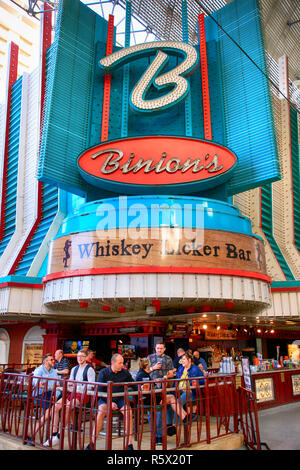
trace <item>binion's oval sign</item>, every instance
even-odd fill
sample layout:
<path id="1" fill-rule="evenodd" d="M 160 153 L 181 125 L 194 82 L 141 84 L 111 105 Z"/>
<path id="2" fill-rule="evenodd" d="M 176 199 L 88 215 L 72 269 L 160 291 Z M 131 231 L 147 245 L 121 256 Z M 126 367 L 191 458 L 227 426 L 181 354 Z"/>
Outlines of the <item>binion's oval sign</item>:
<path id="1" fill-rule="evenodd" d="M 183 137 L 152 136 L 150 137 L 138 137 L 106 142 L 89 149 L 80 155 L 78 159 L 78 168 L 83 178 L 90 184 L 112 192 L 132 194 L 141 194 L 154 193 L 167 194 L 171 192 L 175 194 L 191 193 L 208 189 L 224 183 L 232 176 L 232 172 L 237 163 L 237 158 L 234 153 L 227 148 L 213 142 Z"/>

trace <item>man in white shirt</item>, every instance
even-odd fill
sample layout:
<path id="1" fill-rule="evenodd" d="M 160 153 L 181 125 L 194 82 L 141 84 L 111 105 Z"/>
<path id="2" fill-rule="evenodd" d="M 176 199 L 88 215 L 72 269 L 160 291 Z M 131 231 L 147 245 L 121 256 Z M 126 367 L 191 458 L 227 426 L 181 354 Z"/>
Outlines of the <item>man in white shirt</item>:
<path id="1" fill-rule="evenodd" d="M 82 402 L 86 405 L 91 397 L 86 393 L 90 387 L 83 383 L 83 382 L 95 382 L 95 372 L 92 366 L 87 363 L 87 352 L 84 350 L 80 350 L 77 354 L 77 359 L 78 365 L 72 368 L 70 375 L 70 381 L 82 382 L 82 383 L 70 383 L 68 387 L 69 391 L 65 404 L 66 408 L 66 423 L 68 423 L 70 412 L 74 407 L 79 406 Z M 52 409 L 53 411 L 53 421 L 52 436 L 43 445 L 47 447 L 59 444 L 60 435 L 58 431 L 59 425 L 59 414 L 63 406 L 62 398 L 56 402 Z M 44 422 L 49 418 L 49 414 L 46 419 L 46 415 Z M 35 432 L 36 435 L 37 430 Z"/>

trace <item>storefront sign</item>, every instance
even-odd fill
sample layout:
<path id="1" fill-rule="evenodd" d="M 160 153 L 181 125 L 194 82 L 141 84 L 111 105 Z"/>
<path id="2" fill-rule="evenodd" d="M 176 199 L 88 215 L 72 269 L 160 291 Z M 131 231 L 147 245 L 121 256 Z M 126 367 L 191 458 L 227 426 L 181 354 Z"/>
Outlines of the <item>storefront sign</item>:
<path id="1" fill-rule="evenodd" d="M 205 331 L 205 339 L 208 340 L 227 340 L 236 339 L 237 337 L 237 331 L 233 330 L 223 330 L 211 329 Z"/>
<path id="2" fill-rule="evenodd" d="M 123 328 L 118 328 L 119 333 L 135 333 L 139 331 L 138 327 L 121 327 Z"/>
<path id="3" fill-rule="evenodd" d="M 292 385 L 293 395 L 300 395 L 300 375 L 292 375 Z"/>
<path id="4" fill-rule="evenodd" d="M 151 112 L 165 109 L 182 101 L 186 96 L 190 88 L 189 83 L 183 76 L 192 74 L 198 63 L 198 56 L 195 48 L 186 43 L 177 41 L 155 41 L 136 45 L 119 50 L 101 59 L 99 65 L 107 72 L 128 62 L 142 57 L 152 55 L 155 51 L 157 53 L 155 58 L 144 73 L 132 91 L 130 98 L 130 103 L 133 109 L 142 112 Z M 168 62 L 170 54 L 184 55 L 184 59 L 176 67 L 164 74 L 158 76 L 158 73 L 163 70 Z M 155 99 L 145 99 L 146 94 L 153 82 L 156 88 L 166 90 L 163 96 Z"/>
<path id="5" fill-rule="evenodd" d="M 245 388 L 253 392 L 253 382 L 250 367 L 249 357 L 242 357 L 241 360 L 242 368 L 242 372 L 244 383 Z"/>
<path id="6" fill-rule="evenodd" d="M 143 268 L 144 272 L 155 271 L 155 268 L 172 267 L 179 269 L 201 269 L 203 273 L 206 269 L 227 270 L 255 273 L 263 277 L 266 271 L 263 242 L 254 237 L 228 232 L 212 230 L 187 230 L 180 228 L 141 228 L 140 231 L 128 229 L 103 230 L 80 233 L 65 236 L 52 241 L 49 256 L 48 274 L 79 270 L 108 269 L 112 272 L 120 272 L 120 269 L 125 271 L 129 268 Z"/>
<path id="7" fill-rule="evenodd" d="M 274 392 L 273 379 L 271 378 L 265 378 L 261 379 L 255 379 L 256 396 L 258 403 L 260 403 L 274 400 L 275 399 Z"/>
<path id="8" fill-rule="evenodd" d="M 43 344 L 25 344 L 24 347 L 24 363 L 29 364 L 38 364 L 42 363 L 43 349 Z"/>
<path id="9" fill-rule="evenodd" d="M 156 189 L 162 194 L 169 194 L 171 190 L 176 193 L 186 193 L 215 186 L 225 182 L 230 176 L 237 162 L 236 156 L 228 149 L 212 142 L 189 138 L 158 136 L 151 136 L 107 142 L 87 150 L 78 158 L 78 168 L 83 178 L 90 184 L 112 191 L 120 192 L 120 187 L 129 194 L 144 194 Z"/>

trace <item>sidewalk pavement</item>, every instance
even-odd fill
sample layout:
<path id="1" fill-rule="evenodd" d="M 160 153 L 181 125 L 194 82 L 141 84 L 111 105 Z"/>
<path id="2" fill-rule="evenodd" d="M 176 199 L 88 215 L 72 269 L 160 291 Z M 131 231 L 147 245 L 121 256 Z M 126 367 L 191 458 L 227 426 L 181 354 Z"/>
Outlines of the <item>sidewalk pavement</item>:
<path id="1" fill-rule="evenodd" d="M 261 443 L 266 443 L 270 450 L 300 450 L 300 402 L 293 403 L 259 411 L 258 414 L 260 437 Z M 247 450 L 244 446 L 236 450 Z M 262 450 L 267 450 L 265 446 L 262 446 Z"/>

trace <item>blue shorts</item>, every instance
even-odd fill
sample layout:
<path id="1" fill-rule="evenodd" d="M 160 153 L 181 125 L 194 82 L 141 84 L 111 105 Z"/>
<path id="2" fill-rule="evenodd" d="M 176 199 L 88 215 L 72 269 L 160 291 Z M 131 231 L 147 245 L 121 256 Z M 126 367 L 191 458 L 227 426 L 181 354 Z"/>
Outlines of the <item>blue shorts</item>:
<path id="1" fill-rule="evenodd" d="M 54 403 L 55 397 L 52 397 L 52 392 L 53 391 L 49 390 L 45 393 L 39 394 L 36 401 L 36 404 L 42 408 L 43 410 L 47 409 Z M 52 403 L 51 400 L 51 396 L 52 398 Z"/>
<path id="2" fill-rule="evenodd" d="M 117 404 L 118 409 L 122 409 L 120 408 L 124 407 L 124 398 L 122 397 L 118 398 L 114 398 L 112 401 Z M 103 404 L 107 404 L 107 402 L 105 398 L 100 398 L 98 402 L 98 406 L 99 406 Z"/>

